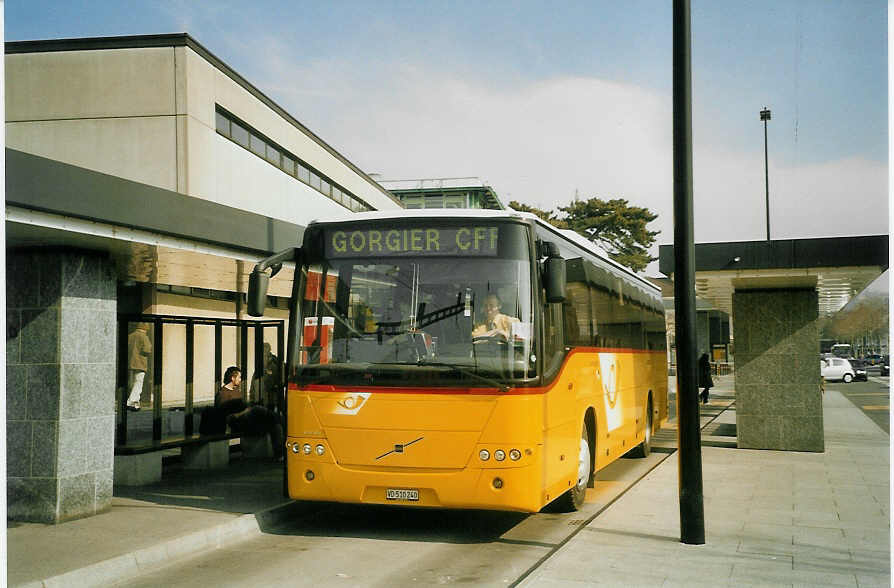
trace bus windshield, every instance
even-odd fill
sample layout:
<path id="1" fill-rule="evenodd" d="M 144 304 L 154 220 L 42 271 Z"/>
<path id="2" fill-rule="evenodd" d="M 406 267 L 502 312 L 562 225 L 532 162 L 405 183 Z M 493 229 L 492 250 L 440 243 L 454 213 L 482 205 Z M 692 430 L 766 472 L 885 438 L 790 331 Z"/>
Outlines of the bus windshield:
<path id="1" fill-rule="evenodd" d="M 300 304 L 299 353 L 295 355 L 294 378 L 304 384 L 506 388 L 508 383 L 533 379 L 536 366 L 529 237 L 525 224 L 493 222 L 482 227 L 442 223 L 386 227 L 368 225 L 315 229 L 305 240 L 306 250 L 318 252 L 301 268 L 304 286 Z"/>

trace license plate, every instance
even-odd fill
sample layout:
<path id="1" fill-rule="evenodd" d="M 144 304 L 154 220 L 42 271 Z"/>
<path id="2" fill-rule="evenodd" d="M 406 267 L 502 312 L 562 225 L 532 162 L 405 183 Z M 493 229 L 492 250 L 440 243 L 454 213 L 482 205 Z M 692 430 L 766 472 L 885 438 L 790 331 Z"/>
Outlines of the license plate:
<path id="1" fill-rule="evenodd" d="M 386 489 L 386 500 L 394 500 L 419 501 L 419 494 L 417 489 Z"/>

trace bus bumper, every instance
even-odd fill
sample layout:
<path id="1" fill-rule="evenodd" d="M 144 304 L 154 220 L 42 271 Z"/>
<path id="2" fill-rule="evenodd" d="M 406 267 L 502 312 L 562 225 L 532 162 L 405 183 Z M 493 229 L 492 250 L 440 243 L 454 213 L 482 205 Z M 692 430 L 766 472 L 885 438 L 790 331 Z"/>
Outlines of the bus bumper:
<path id="1" fill-rule="evenodd" d="M 305 458 L 303 455 L 287 452 L 289 497 L 300 500 L 327 501 L 366 504 L 384 504 L 415 507 L 460 508 L 538 512 L 543 505 L 540 492 L 542 468 L 538 459 L 525 465 L 514 467 L 482 467 L 443 471 L 400 471 L 345 467 L 333 462 Z M 407 490 L 411 492 L 391 492 L 393 499 L 388 498 L 389 490 Z"/>

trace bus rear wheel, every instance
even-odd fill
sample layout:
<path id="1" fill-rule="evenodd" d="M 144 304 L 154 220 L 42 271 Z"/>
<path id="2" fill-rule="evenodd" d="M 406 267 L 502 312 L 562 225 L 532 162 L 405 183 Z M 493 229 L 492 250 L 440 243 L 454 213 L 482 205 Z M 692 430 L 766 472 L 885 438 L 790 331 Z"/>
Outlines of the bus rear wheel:
<path id="1" fill-rule="evenodd" d="M 586 423 L 583 427 L 579 446 L 577 478 L 574 486 L 566 492 L 557 500 L 557 504 L 562 511 L 574 511 L 578 510 L 583 506 L 586 495 L 586 491 L 590 481 L 592 472 L 592 467 L 589 437 L 589 434 Z"/>

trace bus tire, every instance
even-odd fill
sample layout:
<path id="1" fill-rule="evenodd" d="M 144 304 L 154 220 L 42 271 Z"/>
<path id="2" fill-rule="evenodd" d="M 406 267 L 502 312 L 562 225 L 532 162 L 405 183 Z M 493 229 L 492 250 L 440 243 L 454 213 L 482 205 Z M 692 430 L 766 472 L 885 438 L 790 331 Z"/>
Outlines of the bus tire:
<path id="1" fill-rule="evenodd" d="M 590 436 L 586 424 L 583 425 L 579 447 L 578 456 L 578 468 L 576 484 L 556 500 L 558 506 L 561 510 L 566 512 L 577 511 L 583 506 L 586 495 L 586 491 L 591 479 L 592 473 L 592 467 L 590 445 Z"/>
<path id="2" fill-rule="evenodd" d="M 651 437 L 653 425 L 652 404 L 651 396 L 649 396 L 644 417 L 645 426 L 644 433 L 644 440 L 632 450 L 631 454 L 633 457 L 644 458 L 649 456 L 651 452 Z"/>

